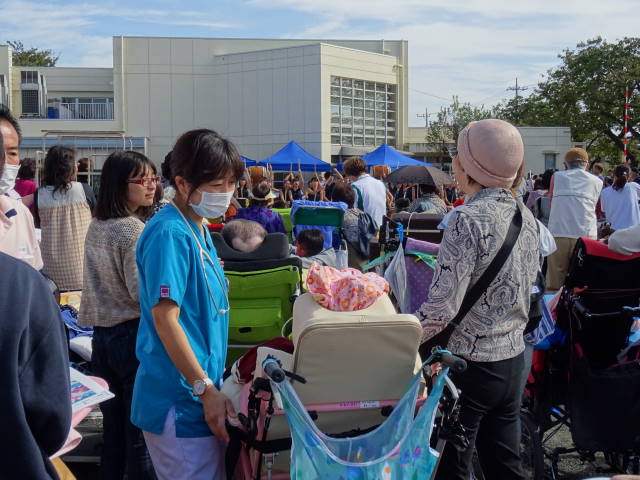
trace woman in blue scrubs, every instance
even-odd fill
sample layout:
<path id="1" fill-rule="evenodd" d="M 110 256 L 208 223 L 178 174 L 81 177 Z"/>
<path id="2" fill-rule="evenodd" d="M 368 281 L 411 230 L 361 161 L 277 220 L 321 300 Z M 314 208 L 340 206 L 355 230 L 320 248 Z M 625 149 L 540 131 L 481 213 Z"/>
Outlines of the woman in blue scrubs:
<path id="1" fill-rule="evenodd" d="M 140 364 L 135 381 L 131 419 L 143 432 L 157 474 L 160 479 L 181 480 L 224 479 L 224 447 L 228 437 L 225 427 L 225 417 L 236 415 L 228 399 L 219 391 L 227 350 L 229 304 L 226 280 L 210 237 L 202 219 L 222 216 L 229 205 L 237 180 L 243 174 L 244 166 L 234 145 L 211 130 L 188 131 L 177 140 L 172 153 L 171 168 L 176 194 L 173 202 L 158 213 L 148 222 L 138 242 L 137 253 L 141 315 L 136 351 Z"/>

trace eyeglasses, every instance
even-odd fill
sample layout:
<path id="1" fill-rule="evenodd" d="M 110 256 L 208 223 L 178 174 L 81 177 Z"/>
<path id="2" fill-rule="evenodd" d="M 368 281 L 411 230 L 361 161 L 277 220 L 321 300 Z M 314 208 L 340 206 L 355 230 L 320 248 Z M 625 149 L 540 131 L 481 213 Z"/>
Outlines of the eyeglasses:
<path id="1" fill-rule="evenodd" d="M 154 185 L 160 182 L 162 177 L 156 176 L 155 177 L 151 177 L 134 179 L 128 180 L 128 183 L 132 183 L 143 186 L 148 187 L 152 185 L 153 184 Z"/>

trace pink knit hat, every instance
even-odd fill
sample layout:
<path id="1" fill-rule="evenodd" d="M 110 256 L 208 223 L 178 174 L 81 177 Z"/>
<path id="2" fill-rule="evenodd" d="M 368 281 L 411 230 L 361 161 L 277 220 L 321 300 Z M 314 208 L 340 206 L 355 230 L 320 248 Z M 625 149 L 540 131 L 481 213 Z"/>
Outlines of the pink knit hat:
<path id="1" fill-rule="evenodd" d="M 466 173 L 477 182 L 486 187 L 494 187 L 511 188 L 519 169 L 524 161 L 524 148 L 522 138 L 519 131 L 511 124 L 502 120 L 494 119 L 485 119 L 485 120 L 470 122 L 459 135 L 458 142 L 458 159 Z"/>

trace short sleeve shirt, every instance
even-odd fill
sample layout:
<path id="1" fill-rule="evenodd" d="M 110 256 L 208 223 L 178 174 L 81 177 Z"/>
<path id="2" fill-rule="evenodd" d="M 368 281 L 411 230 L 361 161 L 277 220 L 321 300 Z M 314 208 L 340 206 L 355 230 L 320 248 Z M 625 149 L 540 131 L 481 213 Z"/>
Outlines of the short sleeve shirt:
<path id="1" fill-rule="evenodd" d="M 183 220 L 175 206 L 167 206 L 150 220 L 140 237 L 137 247 L 137 259 L 141 317 L 137 340 L 136 354 L 140 362 L 133 394 L 131 421 L 142 430 L 161 435 L 168 411 L 174 406 L 177 437 L 202 437 L 212 435 L 204 419 L 202 404 L 193 394 L 190 386 L 171 361 L 155 329 L 151 310 L 162 299 L 170 299 L 180 307 L 179 322 L 201 367 L 219 388 L 225 363 L 228 337 L 228 313 L 222 311 L 229 308 L 226 296 L 227 284 L 209 234 L 190 220 Z M 208 256 L 200 253 L 197 238 Z"/>

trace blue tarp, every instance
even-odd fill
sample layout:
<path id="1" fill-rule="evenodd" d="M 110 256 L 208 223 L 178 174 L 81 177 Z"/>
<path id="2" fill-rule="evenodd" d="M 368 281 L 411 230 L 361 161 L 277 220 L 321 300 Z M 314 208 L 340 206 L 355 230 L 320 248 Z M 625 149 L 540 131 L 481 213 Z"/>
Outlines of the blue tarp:
<path id="1" fill-rule="evenodd" d="M 296 171 L 299 169 L 303 171 L 316 171 L 320 172 L 330 170 L 331 165 L 312 155 L 307 152 L 298 144 L 294 141 L 290 141 L 287 145 L 271 156 L 259 161 L 257 165 L 264 164 L 271 164 L 273 171 Z"/>
<path id="2" fill-rule="evenodd" d="M 420 161 L 402 154 L 389 145 L 385 143 L 373 151 L 367 154 L 362 157 L 367 163 L 368 166 L 386 165 L 393 169 L 396 169 L 403 166 L 412 165 L 418 165 L 431 166 L 431 164 Z"/>

